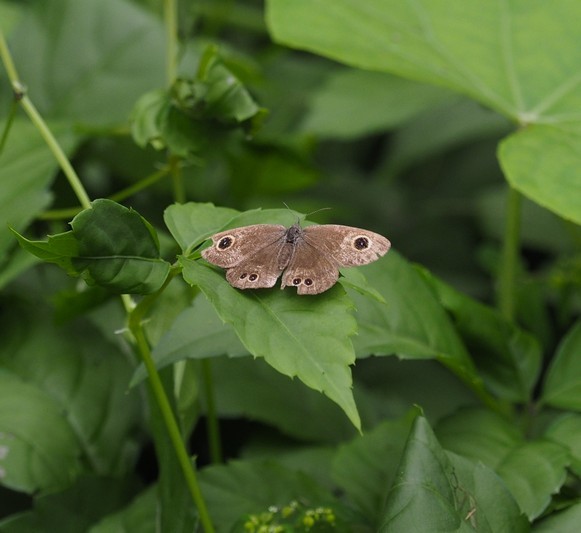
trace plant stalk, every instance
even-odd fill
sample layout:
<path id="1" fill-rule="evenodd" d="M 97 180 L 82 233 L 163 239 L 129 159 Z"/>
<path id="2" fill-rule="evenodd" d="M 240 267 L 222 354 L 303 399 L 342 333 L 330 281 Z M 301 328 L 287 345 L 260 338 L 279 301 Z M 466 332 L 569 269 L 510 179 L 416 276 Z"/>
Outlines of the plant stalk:
<path id="1" fill-rule="evenodd" d="M 206 416 L 210 456 L 213 464 L 219 464 L 223 462 L 219 424 L 216 413 L 215 400 L 211 364 L 211 359 L 203 359 L 202 364 L 206 402 Z"/>
<path id="2" fill-rule="evenodd" d="M 516 285 L 519 263 L 519 258 L 521 203 L 522 199 L 520 193 L 511 187 L 508 192 L 506 211 L 506 217 L 504 238 L 498 282 L 498 308 L 501 314 L 509 321 L 514 321 L 516 306 Z"/>

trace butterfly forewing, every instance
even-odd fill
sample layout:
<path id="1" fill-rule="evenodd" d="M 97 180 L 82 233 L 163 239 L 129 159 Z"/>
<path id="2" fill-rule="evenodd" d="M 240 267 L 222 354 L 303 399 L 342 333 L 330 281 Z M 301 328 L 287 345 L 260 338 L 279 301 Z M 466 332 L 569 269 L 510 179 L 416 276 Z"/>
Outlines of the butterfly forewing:
<path id="1" fill-rule="evenodd" d="M 307 243 L 315 247 L 328 258 L 336 262 L 338 266 L 344 267 L 364 265 L 374 261 L 386 254 L 391 245 L 388 239 L 374 232 L 353 227 L 338 225 L 313 225 L 304 229 L 304 238 Z"/>
<path id="2" fill-rule="evenodd" d="M 242 262 L 251 258 L 261 250 L 276 245 L 277 242 L 283 240 L 287 230 L 287 228 L 281 225 L 258 224 L 227 230 L 216 234 L 211 237 L 213 242 L 212 246 L 202 251 L 202 257 L 211 263 L 224 268 L 230 268 Z"/>

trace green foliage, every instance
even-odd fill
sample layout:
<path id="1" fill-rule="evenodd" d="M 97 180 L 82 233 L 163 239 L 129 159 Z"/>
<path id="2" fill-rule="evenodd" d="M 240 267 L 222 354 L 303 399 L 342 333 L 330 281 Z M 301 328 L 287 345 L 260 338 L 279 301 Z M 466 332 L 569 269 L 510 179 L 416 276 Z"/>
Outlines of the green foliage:
<path id="1" fill-rule="evenodd" d="M 0 0 L 0 395 L 0 532 L 244 531 L 483 531 L 488 532 L 577 531 L 580 513 L 581 437 L 581 229 L 579 48 L 581 7 L 576 0 L 472 2 L 369 0 L 267 0 L 264 7 L 255 2 L 147 0 Z M 201 252 L 215 232 L 251 224 L 332 223 L 365 227 L 386 235 L 394 245 L 388 255 L 365 267 L 342 270 L 339 283 L 321 295 L 299 297 L 292 288 L 241 291 L 229 285 L 222 270 L 203 261 Z"/>

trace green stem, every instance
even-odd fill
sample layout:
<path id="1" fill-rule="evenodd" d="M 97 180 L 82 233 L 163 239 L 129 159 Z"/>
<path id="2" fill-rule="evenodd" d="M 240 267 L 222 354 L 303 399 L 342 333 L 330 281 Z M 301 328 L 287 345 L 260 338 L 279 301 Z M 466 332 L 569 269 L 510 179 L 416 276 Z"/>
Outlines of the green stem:
<path id="1" fill-rule="evenodd" d="M 3 152 L 9 132 L 14 121 L 18 107 L 17 102 L 17 96 L 12 103 L 9 111 L 4 130 L 0 139 L 0 154 Z"/>
<path id="2" fill-rule="evenodd" d="M 166 79 L 168 87 L 172 86 L 177 77 L 178 53 L 178 35 L 177 20 L 178 22 L 176 0 L 164 0 L 164 13 L 166 44 Z"/>
<path id="3" fill-rule="evenodd" d="M 502 315 L 510 321 L 514 320 L 516 305 L 516 284 L 518 269 L 519 248 L 520 238 L 521 194 L 511 187 L 508 192 L 506 211 L 506 218 L 504 239 L 498 283 L 498 308 Z"/>
<path id="4" fill-rule="evenodd" d="M 223 462 L 220 433 L 217 414 L 216 414 L 214 389 L 212 376 L 211 359 L 204 359 L 202 362 L 202 367 L 206 397 L 206 407 L 207 411 L 206 415 L 210 455 L 213 464 L 218 464 Z"/>
<path id="5" fill-rule="evenodd" d="M 176 274 L 178 270 L 174 270 L 162 288 L 156 293 L 146 297 L 131 311 L 131 304 L 124 299 L 125 306 L 129 313 L 129 329 L 134 337 L 138 353 L 146 368 L 149 379 L 149 384 L 158 406 L 187 485 L 193 500 L 198 510 L 199 519 L 206 533 L 213 533 L 214 529 L 200 488 L 197 479 L 196 473 L 183 441 L 181 432 L 152 357 L 150 348 L 142 326 L 143 319 L 157 298 Z"/>

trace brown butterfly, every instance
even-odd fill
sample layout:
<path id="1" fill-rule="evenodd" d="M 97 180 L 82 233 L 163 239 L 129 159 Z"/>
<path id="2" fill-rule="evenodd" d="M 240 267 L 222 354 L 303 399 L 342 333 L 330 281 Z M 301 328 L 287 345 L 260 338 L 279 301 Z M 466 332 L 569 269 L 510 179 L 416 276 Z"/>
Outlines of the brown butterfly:
<path id="1" fill-rule="evenodd" d="M 232 286 L 241 289 L 273 287 L 282 273 L 281 289 L 287 286 L 296 286 L 298 294 L 319 294 L 333 286 L 339 278 L 339 268 L 369 264 L 386 254 L 391 244 L 385 237 L 373 232 L 353 227 L 338 225 L 314 225 L 303 228 L 297 223 L 287 228 L 281 225 L 257 224 L 224 231 L 211 236 L 214 245 L 202 251 L 202 255 L 208 262 L 226 269 L 226 278 Z"/>

